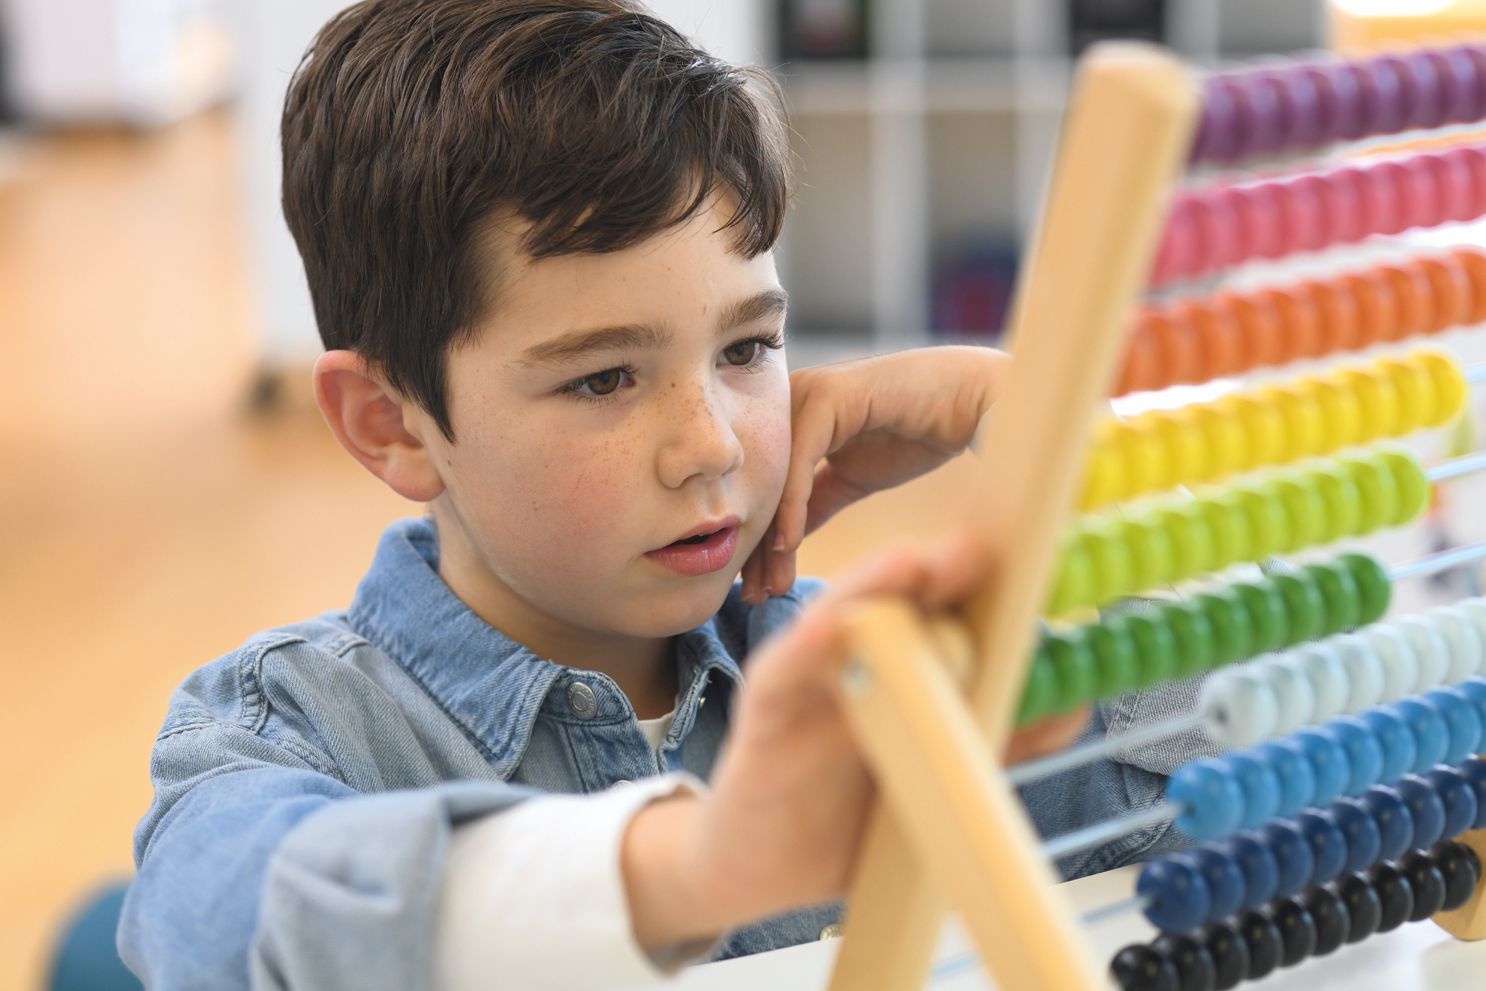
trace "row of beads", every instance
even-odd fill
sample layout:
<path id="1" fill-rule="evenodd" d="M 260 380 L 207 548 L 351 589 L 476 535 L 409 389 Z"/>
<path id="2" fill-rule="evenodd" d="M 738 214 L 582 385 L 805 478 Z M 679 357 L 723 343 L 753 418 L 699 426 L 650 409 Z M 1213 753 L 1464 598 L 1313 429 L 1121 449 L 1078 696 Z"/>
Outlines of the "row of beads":
<path id="1" fill-rule="evenodd" d="M 1388 356 L 1364 366 L 1346 367 L 1171 410 L 1154 410 L 1125 421 L 1110 419 L 1102 423 L 1088 460 L 1079 509 L 1087 511 L 1121 500 L 1178 486 L 1212 481 L 1255 468 L 1273 466 L 1443 425 L 1456 418 L 1465 406 L 1469 388 L 1456 361 L 1434 350 L 1419 350 L 1404 356 Z"/>
<path id="2" fill-rule="evenodd" d="M 1152 274 L 1155 284 L 1195 278 L 1253 259 L 1274 259 L 1299 251 L 1315 251 L 1339 244 L 1354 243 L 1373 235 L 1476 219 L 1486 212 L 1486 146 L 1465 146 L 1369 164 L 1237 185 L 1219 185 L 1179 192 L 1174 199 Z"/>
<path id="3" fill-rule="evenodd" d="M 1242 70 L 1209 77 L 1204 85 L 1203 102 L 1191 163 L 1231 164 L 1250 157 L 1318 148 L 1332 142 L 1478 120 L 1486 115 L 1486 46 L 1464 45 L 1345 62 L 1280 65 L 1259 70 Z"/>
<path id="4" fill-rule="evenodd" d="M 1374 706 L 1463 681 L 1482 672 L 1486 659 L 1486 598 L 1472 598 L 1312 644 L 1219 673 L 1204 683 L 1199 703 L 1206 733 L 1223 748 L 1247 747 L 1273 737 L 1289 735 L 1304 726 L 1328 721 L 1343 714 L 1357 714 Z"/>
<path id="5" fill-rule="evenodd" d="M 1474 851 L 1462 843 L 1444 842 L 1427 851 L 1411 851 L 1395 863 L 1379 863 L 1364 873 L 1350 873 L 1326 884 L 1312 887 L 1299 895 L 1277 897 L 1260 908 L 1252 908 L 1227 921 L 1210 923 L 1191 935 L 1165 934 L 1150 944 L 1136 944 L 1122 949 L 1111 962 L 1111 975 L 1121 991 L 1227 991 L 1245 980 L 1261 980 L 1279 967 L 1291 967 L 1308 958 L 1328 955 L 1344 944 L 1356 944 L 1372 935 L 1391 932 L 1406 922 L 1422 922 L 1438 912 L 1456 909 L 1469 903 L 1481 881 L 1482 865 Z"/>
<path id="6" fill-rule="evenodd" d="M 1241 828 L 1250 828 L 1276 815 L 1292 815 L 1309 806 L 1328 803 L 1344 795 L 1358 795 L 1373 785 L 1395 780 L 1406 773 L 1423 771 L 1442 761 L 1452 763 L 1480 750 L 1486 723 L 1486 678 L 1474 677 L 1455 685 L 1436 689 L 1301 730 L 1274 742 L 1183 765 L 1167 780 L 1166 799 L 1180 811 L 1175 823 L 1188 835 L 1199 840 L 1218 838 Z"/>
<path id="7" fill-rule="evenodd" d="M 1267 366 L 1278 366 L 1339 351 L 1358 350 L 1380 342 L 1397 341 L 1486 320 L 1486 251 L 1464 246 L 1439 257 L 1420 257 L 1328 278 L 1248 292 L 1224 292 L 1202 300 L 1187 300 L 1147 309 L 1136 318 L 1114 395 L 1161 389 L 1177 384 L 1197 384 Z"/>
<path id="8" fill-rule="evenodd" d="M 1277 553 L 1286 553 L 1407 523 L 1423 512 L 1431 487 L 1420 464 L 1403 451 L 1383 450 L 1339 457 L 1244 480 L 1240 484 L 1171 502 L 1138 507 L 1127 515 L 1092 516 L 1079 520 L 1065 536 L 1045 614 L 1055 616 L 1081 607 L 1101 605 L 1140 592 L 1220 570 L 1238 562 L 1259 562 Z"/>
<path id="9" fill-rule="evenodd" d="M 1374 785 L 1358 797 L 1341 799 L 1319 808 L 1310 808 L 1291 818 L 1277 818 L 1260 828 L 1155 859 L 1145 866 L 1136 885 L 1149 921 L 1162 931 L 1185 932 L 1238 911 L 1369 866 L 1486 825 L 1486 760 L 1471 758 L 1458 767 L 1439 765 L 1423 775 L 1407 775 L 1392 785 Z"/>
<path id="10" fill-rule="evenodd" d="M 1153 602 L 1145 612 L 1103 615 L 1098 622 L 1043 634 L 1030 666 L 1018 716 L 1021 726 L 1083 705 L 1370 624 L 1381 618 L 1388 606 L 1391 588 L 1381 564 L 1364 554 L 1344 554 L 1335 559 L 1195 594 L 1185 600 Z M 1319 680 L 1314 693 L 1329 701 L 1333 685 Z"/>

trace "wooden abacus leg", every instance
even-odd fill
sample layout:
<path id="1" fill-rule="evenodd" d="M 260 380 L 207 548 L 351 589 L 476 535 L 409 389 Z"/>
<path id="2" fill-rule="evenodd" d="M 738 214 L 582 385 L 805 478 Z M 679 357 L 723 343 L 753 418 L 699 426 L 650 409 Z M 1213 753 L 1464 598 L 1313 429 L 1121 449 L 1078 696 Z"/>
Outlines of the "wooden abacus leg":
<path id="1" fill-rule="evenodd" d="M 1432 917 L 1434 922 L 1458 939 L 1465 941 L 1477 941 L 1486 939 L 1486 883 L 1479 883 L 1469 902 L 1460 908 L 1439 913 Z M 1456 841 L 1472 849 L 1486 867 L 1486 829 L 1470 832 L 1458 837 Z"/>
<path id="2" fill-rule="evenodd" d="M 904 890 L 923 885 L 910 865 L 915 858 L 959 913 L 1000 991 L 1095 991 L 1105 985 L 1102 970 L 1088 954 L 1076 924 L 1027 819 L 939 653 L 939 643 L 917 611 L 905 603 L 884 601 L 862 607 L 853 622 L 851 658 L 842 675 L 842 699 L 849 719 L 874 771 L 885 802 L 880 818 L 889 816 L 912 846 L 897 862 L 909 871 L 897 878 Z M 883 988 L 887 964 L 903 931 L 886 932 L 880 915 L 873 926 L 860 915 L 846 923 L 845 942 L 868 940 L 863 987 Z M 877 821 L 877 832 L 900 831 Z M 898 920 L 907 918 L 898 902 Z M 923 968 L 913 978 L 921 983 Z"/>

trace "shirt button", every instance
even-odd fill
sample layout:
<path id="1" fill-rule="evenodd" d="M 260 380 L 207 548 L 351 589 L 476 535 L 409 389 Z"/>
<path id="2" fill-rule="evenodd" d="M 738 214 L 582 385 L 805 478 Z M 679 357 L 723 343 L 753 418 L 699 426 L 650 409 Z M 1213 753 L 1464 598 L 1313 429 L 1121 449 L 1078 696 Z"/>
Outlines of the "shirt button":
<path id="1" fill-rule="evenodd" d="M 596 697 L 592 689 L 586 684 L 576 682 L 569 685 L 566 694 L 567 701 L 574 714 L 584 720 L 592 719 L 597 713 L 598 707 Z"/>
<path id="2" fill-rule="evenodd" d="M 843 930 L 842 924 L 834 923 L 826 926 L 821 929 L 819 935 L 819 940 L 826 940 L 841 937 Z"/>

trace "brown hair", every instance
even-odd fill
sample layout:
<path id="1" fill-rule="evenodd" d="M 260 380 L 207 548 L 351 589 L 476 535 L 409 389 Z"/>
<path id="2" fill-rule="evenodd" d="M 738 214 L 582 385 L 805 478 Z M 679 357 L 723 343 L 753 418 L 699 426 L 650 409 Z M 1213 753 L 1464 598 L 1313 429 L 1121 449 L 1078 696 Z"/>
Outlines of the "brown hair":
<path id="1" fill-rule="evenodd" d="M 630 0 L 368 0 L 339 13 L 319 31 L 290 83 L 282 123 L 284 212 L 304 261 L 320 335 L 327 349 L 353 349 L 433 416 L 447 438 L 454 439 L 445 396 L 445 358 L 454 345 L 471 337 L 496 290 L 480 237 L 495 211 L 508 210 L 530 225 L 521 247 L 533 256 L 619 250 L 694 216 L 719 189 L 731 193 L 736 208 L 728 224 L 736 251 L 753 258 L 778 240 L 789 193 L 788 153 L 777 88 L 762 70 L 736 68 L 694 47 L 686 38 Z"/>

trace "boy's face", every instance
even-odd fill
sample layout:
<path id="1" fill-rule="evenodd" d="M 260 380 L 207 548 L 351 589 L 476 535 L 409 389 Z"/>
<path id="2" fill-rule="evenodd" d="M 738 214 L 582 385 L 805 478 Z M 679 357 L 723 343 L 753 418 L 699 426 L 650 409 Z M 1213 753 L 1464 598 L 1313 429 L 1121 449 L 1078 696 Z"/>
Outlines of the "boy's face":
<path id="1" fill-rule="evenodd" d="M 476 612 L 514 636 L 549 642 L 570 633 L 649 638 L 669 636 L 703 623 L 720 605 L 742 564 L 769 524 L 782 492 L 790 449 L 790 393 L 782 343 L 784 300 L 770 253 L 746 260 L 731 249 L 731 232 L 718 233 L 732 204 L 715 202 L 690 221 L 622 251 L 533 259 L 518 250 L 514 221 L 491 237 L 491 260 L 501 274 L 496 303 L 472 343 L 452 349 L 447 365 L 449 410 L 457 440 L 451 445 L 435 430 L 421 430 L 447 489 L 433 507 L 440 526 L 443 576 Z M 709 534 L 702 543 L 676 544 L 700 531 Z"/>

